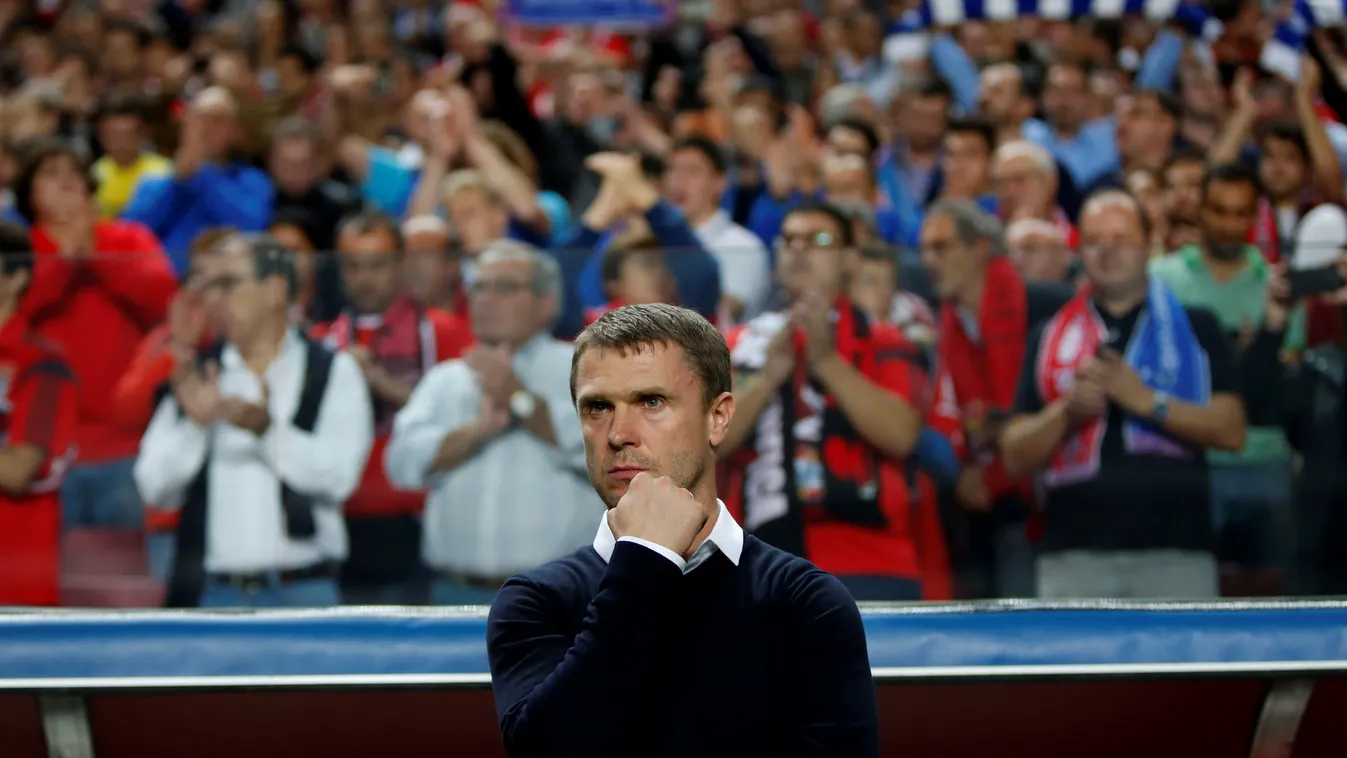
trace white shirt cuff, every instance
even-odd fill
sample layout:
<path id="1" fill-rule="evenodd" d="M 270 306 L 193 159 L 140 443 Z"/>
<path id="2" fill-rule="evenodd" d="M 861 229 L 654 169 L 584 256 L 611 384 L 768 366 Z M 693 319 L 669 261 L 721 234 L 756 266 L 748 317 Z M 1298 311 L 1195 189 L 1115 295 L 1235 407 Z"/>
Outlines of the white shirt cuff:
<path id="1" fill-rule="evenodd" d="M 640 538 L 628 536 L 623 536 L 616 541 L 621 542 L 630 542 L 638 544 L 659 554 L 673 563 L 683 572 L 686 568 L 686 561 L 679 555 L 673 551 L 665 547 Z"/>

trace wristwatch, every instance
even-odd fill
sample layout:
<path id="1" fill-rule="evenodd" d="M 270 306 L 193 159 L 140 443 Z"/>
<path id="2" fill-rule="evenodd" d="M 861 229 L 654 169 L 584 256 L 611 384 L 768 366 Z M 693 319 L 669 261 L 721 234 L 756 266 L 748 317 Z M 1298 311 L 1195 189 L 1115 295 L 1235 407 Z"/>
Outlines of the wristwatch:
<path id="1" fill-rule="evenodd" d="M 1153 394 L 1153 402 L 1150 416 L 1152 420 L 1158 423 L 1162 423 L 1166 420 L 1169 409 L 1169 397 L 1167 393 L 1156 390 Z"/>
<path id="2" fill-rule="evenodd" d="M 524 421 L 532 417 L 536 409 L 537 403 L 536 397 L 526 390 L 522 389 L 513 393 L 509 399 L 509 410 L 512 417 L 518 421 Z"/>

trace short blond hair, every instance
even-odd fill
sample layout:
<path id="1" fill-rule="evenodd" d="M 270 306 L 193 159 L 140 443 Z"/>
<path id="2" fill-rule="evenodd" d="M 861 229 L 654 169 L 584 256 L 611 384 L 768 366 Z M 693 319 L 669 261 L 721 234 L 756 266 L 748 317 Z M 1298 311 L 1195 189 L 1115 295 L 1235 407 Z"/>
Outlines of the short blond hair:
<path id="1" fill-rule="evenodd" d="M 481 191 L 494 205 L 503 203 L 501 196 L 487 180 L 483 173 L 474 169 L 465 169 L 452 172 L 444 180 L 442 187 L 442 201 L 446 204 L 462 193 L 469 191 Z"/>

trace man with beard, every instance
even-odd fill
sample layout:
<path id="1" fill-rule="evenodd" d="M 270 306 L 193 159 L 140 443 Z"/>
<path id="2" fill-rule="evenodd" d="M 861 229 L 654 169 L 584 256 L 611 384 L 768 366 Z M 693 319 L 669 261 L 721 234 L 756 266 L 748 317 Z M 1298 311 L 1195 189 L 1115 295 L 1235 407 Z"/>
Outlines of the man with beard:
<path id="1" fill-rule="evenodd" d="M 698 314 L 667 304 L 626 305 L 603 315 L 576 339 L 570 384 L 582 428 L 589 479 L 608 507 L 592 546 L 509 581 L 498 593 L 488 619 L 488 649 L 497 711 L 507 751 L 514 756 L 771 756 L 815 753 L 846 758 L 878 755 L 877 709 L 860 612 L 838 579 L 745 533 L 716 495 L 716 449 L 728 440 L 735 414 L 730 349 L 718 330 Z"/>
<path id="2" fill-rule="evenodd" d="M 1240 350 L 1240 382 L 1246 391 L 1245 401 L 1249 422 L 1247 441 L 1242 450 L 1226 453 L 1210 451 L 1212 507 L 1222 560 L 1238 567 L 1247 591 L 1276 591 L 1289 553 L 1289 511 L 1292 499 L 1291 449 L 1278 421 L 1281 399 L 1275 389 L 1282 371 L 1281 360 L 1305 348 L 1304 311 L 1289 312 L 1285 305 L 1269 295 L 1270 285 L 1279 278 L 1258 247 L 1246 243 L 1258 214 L 1260 187 L 1253 170 L 1240 164 L 1225 164 L 1209 169 L 1203 181 L 1199 219 L 1203 243 L 1186 247 L 1151 264 L 1151 272 L 1164 281 L 1184 305 L 1212 310 Z"/>

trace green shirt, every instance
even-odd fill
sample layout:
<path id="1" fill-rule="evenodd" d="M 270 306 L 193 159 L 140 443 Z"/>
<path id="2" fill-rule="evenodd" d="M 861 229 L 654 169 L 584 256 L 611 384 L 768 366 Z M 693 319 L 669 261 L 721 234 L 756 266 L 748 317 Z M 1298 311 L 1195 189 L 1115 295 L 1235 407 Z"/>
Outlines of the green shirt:
<path id="1" fill-rule="evenodd" d="M 1256 247 L 1247 247 L 1245 253 L 1249 265 L 1229 280 L 1218 282 L 1212 277 L 1199 248 L 1191 244 L 1169 255 L 1150 260 L 1149 271 L 1167 284 L 1185 306 L 1206 308 L 1215 314 L 1227 333 L 1238 334 L 1249 324 L 1254 328 L 1261 326 L 1264 316 L 1269 265 Z M 1208 460 L 1215 465 L 1253 464 L 1289 461 L 1293 454 L 1281 427 L 1249 427 L 1244 449 L 1238 453 L 1208 451 Z M 1307 340 L 1305 313 L 1302 308 L 1295 308 L 1286 327 L 1284 345 L 1287 349 L 1302 350 Z"/>

